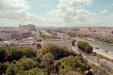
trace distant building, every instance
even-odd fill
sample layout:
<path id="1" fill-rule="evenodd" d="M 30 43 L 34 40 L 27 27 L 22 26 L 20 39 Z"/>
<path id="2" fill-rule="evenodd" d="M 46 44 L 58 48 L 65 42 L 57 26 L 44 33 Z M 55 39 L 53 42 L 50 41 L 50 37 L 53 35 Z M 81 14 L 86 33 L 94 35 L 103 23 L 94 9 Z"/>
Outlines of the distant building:
<path id="1" fill-rule="evenodd" d="M 113 28 L 111 27 L 82 27 L 84 28 L 81 27 L 79 28 L 72 28 L 69 30 L 65 30 L 65 32 L 75 32 L 79 34 L 87 34 L 91 36 L 92 37 L 96 37 L 96 36 L 108 38 L 113 38 Z"/>
<path id="2" fill-rule="evenodd" d="M 64 39 L 46 39 L 42 40 L 42 47 L 49 44 L 53 44 L 58 46 L 59 47 L 64 47 L 68 49 L 68 50 L 72 50 L 72 44 L 70 40 Z"/>
<path id="3" fill-rule="evenodd" d="M 20 37 L 20 36 L 17 31 L 0 31 L 0 39 L 3 41 L 11 40 L 16 38 Z"/>
<path id="4" fill-rule="evenodd" d="M 37 39 L 33 38 L 23 38 L 23 39 L 16 41 L 10 41 L 12 40 L 8 41 L 4 41 L 0 42 L 0 46 L 5 46 L 9 47 L 14 46 L 24 47 L 29 46 L 34 47 L 32 48 L 36 49 L 36 41 L 35 40 Z"/>
<path id="5" fill-rule="evenodd" d="M 24 33 L 29 32 L 36 31 L 35 25 L 31 24 L 23 25 L 20 24 L 18 30 L 20 33 Z"/>
<path id="6" fill-rule="evenodd" d="M 31 24 L 27 24 L 29 25 L 19 25 L 18 29 L 14 30 L 16 29 L 7 29 L 3 28 L 5 29 L 0 29 L 0 41 L 3 40 L 1 41 L 6 41 L 19 38 L 26 38 L 32 35 L 32 34 L 35 35 L 35 30 L 36 32 L 35 25 Z"/>
<path id="7" fill-rule="evenodd" d="M 11 33 L 0 33 L 1 37 L 0 35 L 0 38 L 2 41 L 11 40 Z"/>
<path id="8" fill-rule="evenodd" d="M 26 25 L 19 25 L 18 32 L 21 33 L 28 33 L 29 31 Z"/>
<path id="9" fill-rule="evenodd" d="M 20 34 L 21 38 L 27 37 L 33 34 L 35 34 L 36 28 L 34 27 L 36 26 L 32 24 L 22 25 L 20 23 L 18 30 L 18 31 Z"/>
<path id="10" fill-rule="evenodd" d="M 27 24 L 27 27 L 30 32 L 35 31 L 36 31 L 35 25 L 31 24 Z"/>

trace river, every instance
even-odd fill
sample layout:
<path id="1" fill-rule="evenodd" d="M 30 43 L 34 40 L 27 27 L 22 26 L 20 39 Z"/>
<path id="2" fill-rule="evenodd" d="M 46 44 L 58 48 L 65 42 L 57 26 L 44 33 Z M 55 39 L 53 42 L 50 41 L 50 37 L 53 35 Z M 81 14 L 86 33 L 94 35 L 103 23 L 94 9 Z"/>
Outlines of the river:
<path id="1" fill-rule="evenodd" d="M 109 53 L 113 53 L 113 46 L 107 45 L 97 42 L 95 42 L 83 39 L 76 38 L 77 41 L 81 40 L 82 41 L 88 42 L 90 45 L 95 46 L 102 50 L 107 51 L 109 51 Z"/>
<path id="2" fill-rule="evenodd" d="M 107 45 L 97 42 L 95 42 L 83 39 L 76 38 L 77 41 L 79 41 L 79 40 L 88 42 L 90 45 L 95 46 L 99 48 L 99 50 L 105 51 L 109 51 L 110 54 L 113 54 L 113 46 Z M 51 35 L 51 34 L 44 30 L 41 31 L 47 35 Z"/>
<path id="3" fill-rule="evenodd" d="M 41 30 L 41 32 L 49 36 L 51 35 L 51 34 L 44 30 Z"/>

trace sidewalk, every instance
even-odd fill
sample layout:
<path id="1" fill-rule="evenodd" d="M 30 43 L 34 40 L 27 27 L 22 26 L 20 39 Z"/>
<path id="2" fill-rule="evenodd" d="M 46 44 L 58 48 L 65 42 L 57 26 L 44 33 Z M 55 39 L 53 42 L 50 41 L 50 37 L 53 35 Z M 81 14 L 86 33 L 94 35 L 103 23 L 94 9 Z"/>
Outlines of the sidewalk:
<path id="1" fill-rule="evenodd" d="M 93 51 L 102 55 L 111 59 L 113 59 L 113 56 L 107 55 L 109 54 L 104 53 L 101 51 L 94 49 Z"/>

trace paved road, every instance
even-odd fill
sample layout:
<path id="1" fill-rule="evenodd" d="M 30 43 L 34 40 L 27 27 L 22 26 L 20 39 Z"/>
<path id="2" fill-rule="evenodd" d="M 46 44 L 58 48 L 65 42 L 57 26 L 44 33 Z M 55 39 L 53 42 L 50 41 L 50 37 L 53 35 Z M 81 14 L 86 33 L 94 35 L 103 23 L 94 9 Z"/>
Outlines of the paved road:
<path id="1" fill-rule="evenodd" d="M 91 60 L 90 56 L 85 53 L 81 51 L 76 47 L 72 47 L 72 51 L 73 50 L 78 53 L 81 53 L 83 57 L 87 59 L 88 61 L 88 63 L 92 63 L 98 66 L 99 66 L 99 64 L 95 62 L 92 60 Z"/>
<path id="2" fill-rule="evenodd" d="M 76 47 L 73 46 L 72 49 L 73 50 L 77 53 L 81 53 L 83 56 L 83 57 L 87 59 L 89 64 L 94 64 L 98 66 L 100 66 L 100 63 L 104 64 L 113 69 L 113 63 L 104 59 L 100 59 L 98 57 L 93 55 L 89 55 Z M 109 75 L 113 75 L 113 74 L 109 72 L 108 71 Z M 99 64 L 98 62 L 98 58 L 99 60 Z"/>
<path id="3" fill-rule="evenodd" d="M 98 49 L 94 49 L 93 51 L 102 55 L 107 57 L 111 59 L 113 59 L 113 55 L 111 54 L 104 53 L 104 52 Z"/>
<path id="4" fill-rule="evenodd" d="M 85 53 L 81 50 L 76 47 L 72 47 L 72 49 L 78 53 L 82 53 L 82 56 L 83 54 L 86 58 L 87 56 L 87 59 L 91 60 L 96 63 L 98 63 L 97 60 L 98 58 L 99 60 L 99 62 L 103 63 L 108 66 L 112 68 L 113 70 L 113 63 L 109 61 L 108 61 L 105 59 L 101 59 L 96 56 L 92 55 L 89 55 Z"/>

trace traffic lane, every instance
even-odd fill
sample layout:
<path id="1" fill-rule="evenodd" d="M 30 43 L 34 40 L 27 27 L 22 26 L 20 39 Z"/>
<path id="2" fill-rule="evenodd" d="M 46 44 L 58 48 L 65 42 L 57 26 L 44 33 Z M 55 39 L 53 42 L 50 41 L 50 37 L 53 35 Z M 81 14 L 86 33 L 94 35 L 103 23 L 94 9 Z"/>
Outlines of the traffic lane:
<path id="1" fill-rule="evenodd" d="M 82 53 L 82 55 L 87 56 L 84 58 L 87 58 L 95 62 L 96 63 L 98 63 L 98 59 L 97 61 L 98 57 L 93 55 L 89 55 L 85 53 L 81 50 L 76 47 L 72 47 L 72 49 L 78 53 Z M 112 68 L 113 70 L 113 63 L 104 59 L 99 59 L 99 61 L 108 66 Z"/>

